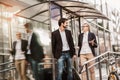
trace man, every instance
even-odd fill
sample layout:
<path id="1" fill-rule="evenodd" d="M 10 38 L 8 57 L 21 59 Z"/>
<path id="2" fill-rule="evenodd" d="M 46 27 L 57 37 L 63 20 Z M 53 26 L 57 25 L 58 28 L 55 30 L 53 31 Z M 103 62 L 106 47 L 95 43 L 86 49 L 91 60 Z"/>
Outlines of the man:
<path id="1" fill-rule="evenodd" d="M 78 40 L 78 44 L 79 48 L 78 57 L 80 57 L 80 61 L 82 66 L 84 63 L 85 62 L 88 60 L 92 59 L 93 57 L 94 59 L 95 53 L 94 47 L 95 49 L 97 47 L 97 43 L 96 38 L 93 32 L 92 34 L 90 31 L 90 26 L 86 23 L 84 23 L 82 29 L 83 27 L 83 33 L 79 35 Z M 91 80 L 95 80 L 95 76 L 94 67 L 90 68 L 90 70 Z M 83 72 L 82 75 L 82 80 L 87 80 L 86 77 L 86 72 Z M 91 66 L 90 65 L 94 64 L 94 61 L 92 61 L 87 65 Z"/>
<path id="2" fill-rule="evenodd" d="M 28 61 L 31 65 L 33 73 L 33 78 L 34 76 L 35 80 L 42 80 L 40 79 L 44 76 L 39 76 L 38 71 L 38 62 L 39 64 L 44 57 L 43 49 L 40 43 L 39 37 L 38 37 L 37 33 L 33 32 L 32 30 L 33 28 L 32 23 L 27 23 L 23 26 L 25 26 L 26 31 L 29 35 L 28 41 L 28 45 L 27 58 Z"/>
<path id="3" fill-rule="evenodd" d="M 14 56 L 15 66 L 17 71 L 20 78 L 20 80 L 27 80 L 26 77 L 26 72 L 25 74 L 26 70 L 25 72 L 26 68 L 25 70 L 26 66 L 26 55 L 25 57 L 27 50 L 27 43 L 29 43 L 25 40 L 21 39 L 21 33 L 19 32 L 17 32 L 16 35 L 17 40 L 13 42 L 12 56 L 13 55 Z"/>
<path id="4" fill-rule="evenodd" d="M 72 36 L 70 31 L 68 30 L 66 30 L 66 29 L 68 25 L 67 19 L 66 18 L 62 18 L 58 21 L 59 29 L 53 32 L 52 33 L 52 51 L 54 56 L 57 60 L 58 66 L 57 64 L 58 69 L 58 73 L 57 80 L 62 80 L 62 75 L 65 61 L 67 65 L 68 73 L 67 80 L 71 80 L 73 79 L 72 72 L 72 59 L 70 58 L 74 57 L 74 58 L 76 57 L 75 52 L 75 50 Z"/>

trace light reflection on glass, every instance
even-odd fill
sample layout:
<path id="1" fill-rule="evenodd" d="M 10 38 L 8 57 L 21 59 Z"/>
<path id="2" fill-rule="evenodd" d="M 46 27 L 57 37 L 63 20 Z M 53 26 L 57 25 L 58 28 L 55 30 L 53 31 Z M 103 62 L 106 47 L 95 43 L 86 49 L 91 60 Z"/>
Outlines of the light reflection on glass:
<path id="1" fill-rule="evenodd" d="M 34 30 L 38 35 L 40 39 L 39 39 L 41 44 L 46 46 L 50 45 L 51 40 L 50 39 L 49 35 L 45 30 L 41 29 L 37 30 L 39 29 L 34 29 Z"/>

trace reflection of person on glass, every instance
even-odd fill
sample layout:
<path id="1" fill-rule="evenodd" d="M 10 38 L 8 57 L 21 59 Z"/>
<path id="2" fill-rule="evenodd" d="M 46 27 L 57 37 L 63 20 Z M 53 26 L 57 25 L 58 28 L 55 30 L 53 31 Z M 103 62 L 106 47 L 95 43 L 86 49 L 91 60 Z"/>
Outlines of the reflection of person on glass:
<path id="1" fill-rule="evenodd" d="M 40 43 L 40 40 L 38 39 L 40 39 L 38 35 L 34 32 L 32 30 L 33 28 L 32 23 L 27 23 L 23 26 L 25 26 L 26 32 L 27 32 L 29 36 L 28 37 L 28 45 L 27 58 L 28 62 L 32 65 L 31 66 L 33 72 L 33 76 L 35 79 L 36 80 L 42 80 L 40 79 L 44 76 L 39 76 L 38 73 L 38 63 L 44 58 L 43 49 Z"/>
<path id="2" fill-rule="evenodd" d="M 26 57 L 25 57 L 27 50 L 27 43 L 29 43 L 25 40 L 21 39 L 21 33 L 19 32 L 17 32 L 16 36 L 17 40 L 13 42 L 13 46 L 12 53 L 14 57 L 15 61 L 15 66 L 17 71 L 20 76 L 19 75 L 20 79 L 21 80 L 27 80 L 26 77 L 26 70 L 25 72 L 26 68 L 25 70 L 26 66 Z"/>
<path id="3" fill-rule="evenodd" d="M 90 26 L 86 23 L 84 23 L 82 27 L 83 29 L 83 33 L 79 35 L 78 40 L 78 44 L 79 48 L 78 57 L 80 57 L 80 61 L 82 66 L 84 63 L 85 62 L 88 60 L 92 59 L 92 57 L 93 59 L 95 55 L 95 51 L 94 48 L 97 47 L 97 43 L 96 38 L 94 34 L 95 33 L 90 32 Z M 93 67 L 91 68 L 90 69 L 90 74 L 91 80 L 95 80 L 95 76 L 94 67 Z M 87 80 L 85 74 L 86 76 L 86 72 L 83 72 L 82 75 L 82 80 Z M 95 63 L 93 62 L 95 61 L 92 61 L 87 65 L 89 66 Z"/>
<path id="4" fill-rule="evenodd" d="M 57 80 L 62 80 L 62 76 L 64 65 L 64 64 L 66 61 L 68 74 L 67 80 L 73 80 L 72 77 L 73 79 L 72 72 L 72 59 L 70 58 L 74 57 L 74 58 L 76 57 L 75 52 L 75 50 L 72 36 L 70 31 L 68 30 L 66 30 L 68 23 L 66 18 L 62 18 L 58 21 L 59 27 L 59 29 L 53 32 L 52 33 L 52 49 L 54 57 L 58 60 L 57 61 L 58 66 L 57 64 L 58 69 L 58 73 Z"/>

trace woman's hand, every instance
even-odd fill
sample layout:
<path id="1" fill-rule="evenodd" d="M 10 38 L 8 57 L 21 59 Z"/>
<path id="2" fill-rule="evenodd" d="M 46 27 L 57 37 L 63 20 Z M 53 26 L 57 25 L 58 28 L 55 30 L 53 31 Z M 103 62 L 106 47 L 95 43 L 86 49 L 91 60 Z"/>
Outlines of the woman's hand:
<path id="1" fill-rule="evenodd" d="M 94 41 L 95 39 L 92 40 L 88 42 L 93 46 L 94 46 L 95 42 Z"/>

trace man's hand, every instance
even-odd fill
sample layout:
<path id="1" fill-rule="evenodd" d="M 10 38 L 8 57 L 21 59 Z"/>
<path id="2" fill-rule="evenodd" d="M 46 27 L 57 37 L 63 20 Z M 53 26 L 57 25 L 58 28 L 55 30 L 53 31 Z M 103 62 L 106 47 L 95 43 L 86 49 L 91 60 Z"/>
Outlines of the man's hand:
<path id="1" fill-rule="evenodd" d="M 11 49 L 9 49 L 9 53 L 11 53 L 12 55 L 13 50 Z"/>
<path id="2" fill-rule="evenodd" d="M 75 60 L 77 56 L 75 55 L 73 55 L 73 59 Z"/>

